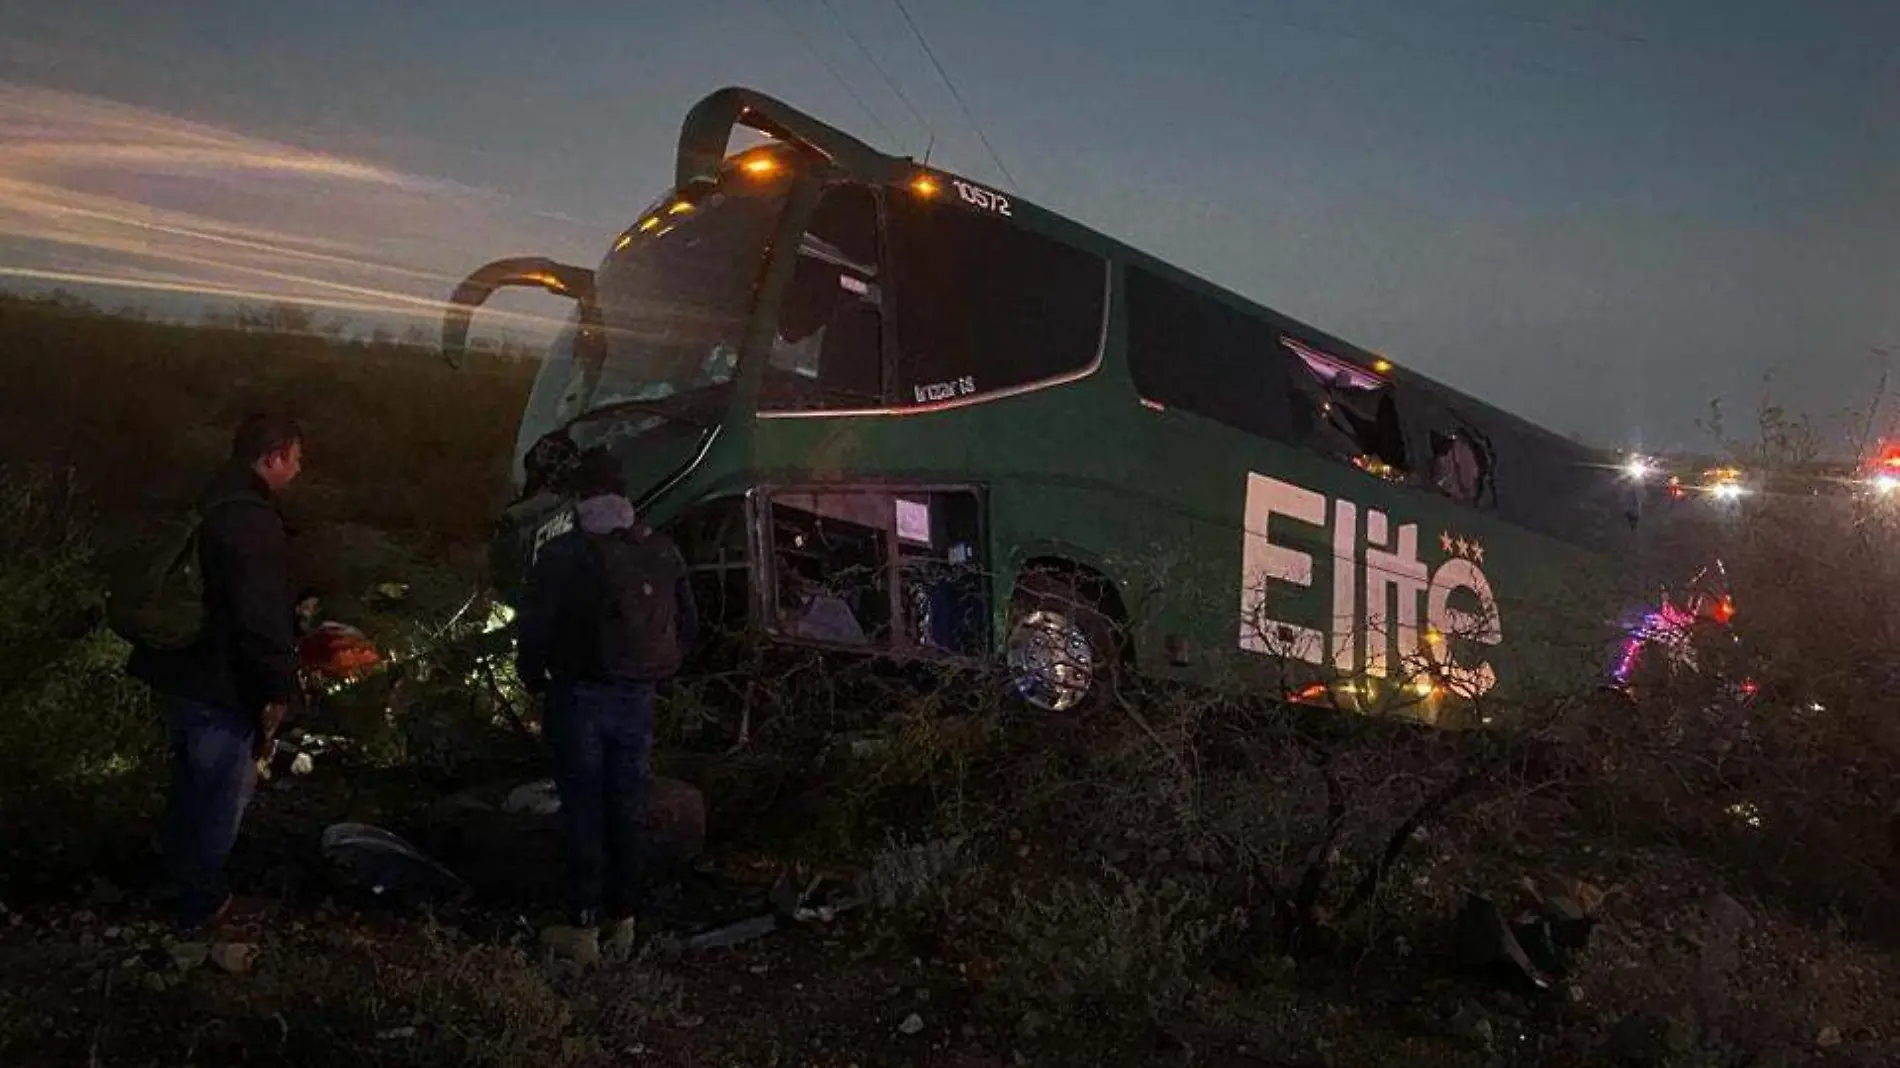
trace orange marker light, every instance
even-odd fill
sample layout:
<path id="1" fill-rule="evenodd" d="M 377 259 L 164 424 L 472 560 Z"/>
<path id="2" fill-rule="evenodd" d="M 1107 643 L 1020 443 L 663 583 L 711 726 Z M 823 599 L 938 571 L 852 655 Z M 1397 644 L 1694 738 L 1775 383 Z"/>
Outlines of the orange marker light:
<path id="1" fill-rule="evenodd" d="M 933 197 L 938 193 L 940 188 L 936 181 L 927 175 L 919 175 L 909 184 L 912 191 L 921 197 Z"/>
<path id="2" fill-rule="evenodd" d="M 775 173 L 778 169 L 779 165 L 776 160 L 768 156 L 758 156 L 745 161 L 741 166 L 744 171 L 755 177 L 764 177 Z"/>

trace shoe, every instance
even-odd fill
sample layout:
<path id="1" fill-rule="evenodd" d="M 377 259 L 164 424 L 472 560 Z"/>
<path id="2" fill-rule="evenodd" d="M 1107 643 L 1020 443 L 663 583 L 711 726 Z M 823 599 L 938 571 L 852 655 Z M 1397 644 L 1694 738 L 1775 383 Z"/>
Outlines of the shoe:
<path id="1" fill-rule="evenodd" d="M 191 940 L 201 940 L 217 931 L 231 915 L 235 898 L 228 892 L 210 914 L 198 919 L 180 918 L 177 923 L 177 932 L 181 937 Z"/>
<path id="2" fill-rule="evenodd" d="M 542 947 L 556 957 L 566 959 L 584 966 L 599 963 L 601 956 L 598 930 L 593 926 L 555 925 L 542 930 L 538 936 Z"/>
<path id="3" fill-rule="evenodd" d="M 636 929 L 636 918 L 628 914 L 609 921 L 603 929 L 602 933 L 605 941 L 604 952 L 606 956 L 618 961 L 625 961 L 631 956 L 635 945 Z"/>

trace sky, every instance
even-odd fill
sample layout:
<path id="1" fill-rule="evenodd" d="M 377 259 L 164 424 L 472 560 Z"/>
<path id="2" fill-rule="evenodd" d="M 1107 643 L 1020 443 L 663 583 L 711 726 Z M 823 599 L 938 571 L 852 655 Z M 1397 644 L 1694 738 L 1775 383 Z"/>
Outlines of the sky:
<path id="1" fill-rule="evenodd" d="M 433 326 L 442 296 L 465 271 L 504 254 L 541 254 L 588 265 L 669 180 L 680 118 L 697 98 L 728 83 L 761 89 L 865 138 L 996 185 L 1563 433 L 1611 446 L 1703 447 L 1696 420 L 1719 397 L 1734 429 L 1766 395 L 1829 426 L 1870 401 L 1900 337 L 1900 4 L 1889 0 L 1104 0 L 710 0 L 684 4 L 194 0 L 0 1 L 0 287 L 60 284 L 107 304 L 290 294 L 338 314 L 399 313 Z M 508 293 L 495 302 L 502 324 L 562 313 L 555 298 Z"/>

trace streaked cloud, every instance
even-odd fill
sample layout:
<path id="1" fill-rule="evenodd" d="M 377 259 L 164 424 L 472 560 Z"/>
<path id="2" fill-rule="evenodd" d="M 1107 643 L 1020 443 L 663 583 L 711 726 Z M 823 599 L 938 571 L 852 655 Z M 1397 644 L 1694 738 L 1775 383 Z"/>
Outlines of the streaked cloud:
<path id="1" fill-rule="evenodd" d="M 593 247 L 612 231 L 612 222 L 589 223 L 456 182 L 409 174 L 364 160 L 343 158 L 108 99 L 0 82 L 0 279 L 203 298 L 212 302 L 289 300 L 365 320 L 430 323 L 440 317 L 443 298 L 467 270 L 497 256 Z M 491 318 L 537 333 L 551 324 L 544 318 L 497 310 Z"/>

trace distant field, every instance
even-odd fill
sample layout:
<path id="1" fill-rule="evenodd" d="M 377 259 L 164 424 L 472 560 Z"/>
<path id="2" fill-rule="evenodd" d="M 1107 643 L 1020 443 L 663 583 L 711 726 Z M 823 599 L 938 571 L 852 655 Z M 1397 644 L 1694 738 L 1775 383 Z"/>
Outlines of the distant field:
<path id="1" fill-rule="evenodd" d="M 304 477 L 287 494 L 286 509 L 296 527 L 300 578 L 343 590 L 408 562 L 473 569 L 505 483 L 516 421 L 534 374 L 534 362 L 477 353 L 460 372 L 445 365 L 431 349 L 389 342 L 367 343 L 249 329 L 157 323 L 114 315 L 73 303 L 0 297 L 0 352 L 9 380 L 0 394 L 0 462 L 69 464 L 111 528 L 149 509 L 184 502 L 224 454 L 232 427 L 248 411 L 267 408 L 291 413 L 307 428 L 309 455 Z"/>

